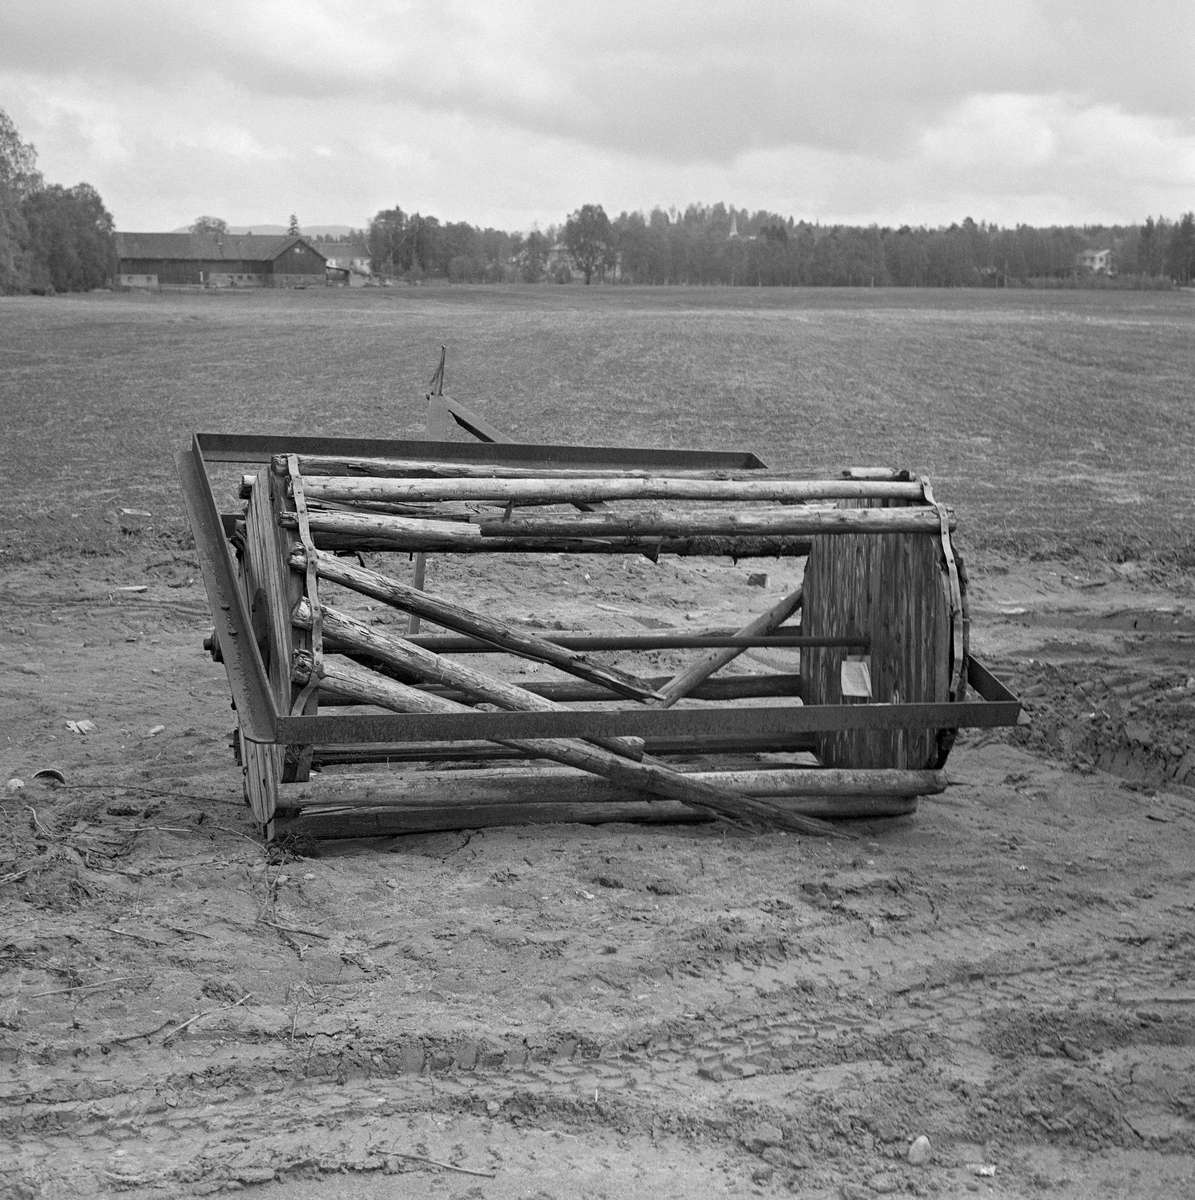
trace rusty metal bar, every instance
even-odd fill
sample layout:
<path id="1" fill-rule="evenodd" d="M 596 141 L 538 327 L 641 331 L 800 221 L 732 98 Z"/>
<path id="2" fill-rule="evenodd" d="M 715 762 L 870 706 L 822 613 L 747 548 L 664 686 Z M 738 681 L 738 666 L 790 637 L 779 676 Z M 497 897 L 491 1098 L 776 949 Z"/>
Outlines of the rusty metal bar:
<path id="1" fill-rule="evenodd" d="M 636 736 L 648 739 L 674 737 L 778 736 L 849 729 L 902 729 L 990 727 L 1016 724 L 1021 707 L 1019 702 L 945 703 L 918 704 L 803 705 L 705 709 L 679 708 L 541 712 L 479 712 L 444 714 L 341 714 L 333 716 L 280 717 L 276 723 L 276 741 L 332 745 L 351 742 L 419 740 L 577 738 Z"/>
<path id="2" fill-rule="evenodd" d="M 548 467 L 603 466 L 651 469 L 673 467 L 680 469 L 749 470 L 765 468 L 766 464 L 750 452 L 573 446 L 485 442 L 468 443 L 420 440 L 337 438 L 290 435 L 241 435 L 201 432 L 194 437 L 206 462 L 269 463 L 275 454 L 287 454 L 379 458 L 417 458 Z"/>
<path id="3" fill-rule="evenodd" d="M 663 649 L 687 649 L 732 647 L 763 648 L 809 648 L 838 647 L 866 651 L 871 644 L 868 636 L 852 637 L 806 636 L 798 634 L 776 634 L 743 637 L 735 632 L 718 630 L 699 634 L 568 634 L 536 635 L 564 648 L 585 651 L 645 651 Z M 463 636 L 425 634 L 407 638 L 415 644 L 438 653 L 504 653 L 491 644 Z"/>

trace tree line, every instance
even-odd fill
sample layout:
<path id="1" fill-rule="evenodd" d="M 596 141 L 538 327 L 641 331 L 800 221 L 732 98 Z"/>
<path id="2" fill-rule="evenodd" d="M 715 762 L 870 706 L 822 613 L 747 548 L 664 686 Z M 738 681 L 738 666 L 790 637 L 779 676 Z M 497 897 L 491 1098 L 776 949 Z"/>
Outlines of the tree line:
<path id="1" fill-rule="evenodd" d="M 0 108 L 0 293 L 78 291 L 110 285 L 116 271 L 113 221 L 97 191 L 86 182 L 69 187 L 46 183 L 38 170 L 35 147 L 23 141 L 11 119 Z"/>
<path id="2" fill-rule="evenodd" d="M 681 211 L 624 212 L 611 219 L 599 204 L 585 204 L 559 225 L 524 233 L 477 227 L 393 208 L 377 212 L 364 235 L 376 274 L 394 278 L 438 277 L 457 282 L 603 281 L 663 285 L 947 287 L 1006 286 L 1185 286 L 1195 282 L 1195 212 L 1173 220 L 1149 217 L 1141 226 L 1002 227 L 968 219 L 947 228 L 823 225 L 767 212 L 694 204 Z M 74 291 L 111 285 L 117 272 L 112 218 L 93 186 L 46 184 L 37 167 L 36 152 L 0 108 L 0 293 Z M 1111 250 L 1110 270 L 1092 276 L 1081 267 L 1082 252 Z M 192 230 L 211 232 L 228 227 L 218 218 L 202 217 Z M 292 214 L 288 228 L 298 233 L 298 219 Z"/>
<path id="3" fill-rule="evenodd" d="M 1138 287 L 1186 285 L 1195 280 L 1195 214 L 1187 213 L 1176 221 L 1149 217 L 1142 226 L 1003 227 L 968 218 L 947 228 L 825 225 L 722 205 L 692 205 L 683 211 L 624 212 L 611 220 L 600 205 L 589 204 L 572 213 L 562 225 L 524 234 L 449 222 L 396 208 L 377 213 L 366 234 L 375 273 L 400 278 L 440 277 L 459 282 L 592 280 L 663 285 L 980 287 L 1097 285 Z M 1108 270 L 1093 274 L 1083 269 L 1080 256 L 1087 250 L 1112 251 Z"/>

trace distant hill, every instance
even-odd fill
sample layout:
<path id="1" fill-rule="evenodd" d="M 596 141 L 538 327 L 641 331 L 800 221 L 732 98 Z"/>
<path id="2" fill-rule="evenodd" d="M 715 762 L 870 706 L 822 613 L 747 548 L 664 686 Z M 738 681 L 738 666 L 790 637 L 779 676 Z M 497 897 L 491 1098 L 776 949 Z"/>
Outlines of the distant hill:
<path id="1" fill-rule="evenodd" d="M 348 225 L 318 225 L 308 226 L 304 225 L 300 227 L 302 236 L 311 239 L 336 238 L 351 234 L 353 227 Z M 288 227 L 283 224 L 258 224 L 240 226 L 230 224 L 228 232 L 232 234 L 285 235 Z M 184 226 L 171 231 L 177 233 L 185 233 L 190 231 L 190 226 Z"/>

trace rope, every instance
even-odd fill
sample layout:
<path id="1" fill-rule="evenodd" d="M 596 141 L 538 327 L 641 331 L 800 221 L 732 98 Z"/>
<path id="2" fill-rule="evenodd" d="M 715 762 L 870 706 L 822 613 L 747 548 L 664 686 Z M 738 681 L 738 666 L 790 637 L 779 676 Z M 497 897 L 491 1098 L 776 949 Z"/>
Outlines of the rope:
<path id="1" fill-rule="evenodd" d="M 297 455 L 287 455 L 288 468 L 296 511 L 298 530 L 306 558 L 306 593 L 312 612 L 311 638 L 312 670 L 307 683 L 296 698 L 291 711 L 292 716 L 302 715 L 310 697 L 318 689 L 323 670 L 322 606 L 319 601 L 316 562 L 316 551 L 310 530 L 308 510 Z"/>

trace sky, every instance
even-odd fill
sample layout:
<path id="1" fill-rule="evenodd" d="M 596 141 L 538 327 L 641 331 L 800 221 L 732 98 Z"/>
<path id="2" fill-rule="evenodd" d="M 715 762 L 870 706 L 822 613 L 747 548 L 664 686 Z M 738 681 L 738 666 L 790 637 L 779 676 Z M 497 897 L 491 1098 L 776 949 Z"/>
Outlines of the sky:
<path id="1" fill-rule="evenodd" d="M 364 226 L 379 209 L 394 207 L 514 231 L 554 225 L 584 203 L 600 203 L 608 213 L 719 203 L 826 223 L 940 225 L 970 217 L 1003 225 L 1129 223 L 1195 208 L 1195 4 L 1188 0 L 626 0 L 4 0 L 0 5 L 0 104 L 35 148 L 48 182 L 93 184 L 123 230 L 170 230 L 210 213 L 236 225 L 287 222 Z"/>

